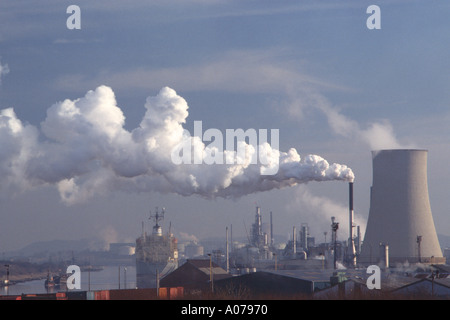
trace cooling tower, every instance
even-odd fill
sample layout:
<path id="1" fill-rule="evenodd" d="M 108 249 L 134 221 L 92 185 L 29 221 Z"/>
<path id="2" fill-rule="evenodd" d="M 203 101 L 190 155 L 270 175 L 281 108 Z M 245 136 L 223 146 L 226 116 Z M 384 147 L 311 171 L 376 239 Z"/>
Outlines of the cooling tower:
<path id="1" fill-rule="evenodd" d="M 429 199 L 427 177 L 427 150 L 419 150 L 399 149 L 401 150 L 384 150 L 372 152 L 373 162 L 373 184 L 371 188 L 369 217 L 359 262 L 363 264 L 377 264 L 386 259 L 382 248 L 389 246 L 389 261 L 391 265 L 404 262 L 445 263 L 438 240 L 432 215 Z"/>

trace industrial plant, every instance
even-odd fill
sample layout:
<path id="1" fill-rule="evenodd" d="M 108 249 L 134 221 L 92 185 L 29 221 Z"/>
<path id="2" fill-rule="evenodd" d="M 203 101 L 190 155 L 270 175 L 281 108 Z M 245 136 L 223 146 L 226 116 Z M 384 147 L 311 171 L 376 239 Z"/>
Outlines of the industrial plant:
<path id="1" fill-rule="evenodd" d="M 396 263 L 446 264 L 439 244 L 434 224 L 428 195 L 427 172 L 427 150 L 382 150 L 373 152 L 373 185 L 371 189 L 371 197 L 369 217 L 364 238 L 362 237 L 359 226 L 354 224 L 353 182 L 348 183 L 348 201 L 349 217 L 348 221 L 336 221 L 335 217 L 330 217 L 330 227 L 331 241 L 326 243 L 316 243 L 315 238 L 310 236 L 308 224 L 301 224 L 299 230 L 293 225 L 292 238 L 282 246 L 274 243 L 273 226 L 273 216 L 271 211 L 269 223 L 262 223 L 261 207 L 256 207 L 254 221 L 247 235 L 248 244 L 234 244 L 232 238 L 228 242 L 228 226 L 226 231 L 227 243 L 222 259 L 226 260 L 227 268 L 248 269 L 255 269 L 282 267 L 301 268 L 313 265 L 309 260 L 321 261 L 317 265 L 336 269 L 336 263 L 349 268 L 363 267 L 374 264 L 386 267 L 395 267 Z M 339 223 L 349 223 L 349 232 L 347 237 L 340 235 L 339 239 L 346 238 L 345 242 L 338 240 Z"/>
<path id="2" fill-rule="evenodd" d="M 361 229 L 354 221 L 354 181 L 348 182 L 348 221 L 337 221 L 335 217 L 330 217 L 329 242 L 317 243 L 315 238 L 310 235 L 308 224 L 302 223 L 299 228 L 292 226 L 291 238 L 286 242 L 276 242 L 273 232 L 273 215 L 270 211 L 268 222 L 263 220 L 260 206 L 256 206 L 253 223 L 246 233 L 246 241 L 233 240 L 233 225 L 224 227 L 224 240 L 205 249 L 200 243 L 180 244 L 178 262 L 180 266 L 187 264 L 189 268 L 181 268 L 158 280 L 168 286 L 181 286 L 188 288 L 193 286 L 192 277 L 197 278 L 192 271 L 197 265 L 200 275 L 203 271 L 207 283 L 199 284 L 197 289 L 201 287 L 209 287 L 212 282 L 216 281 L 216 288 L 231 281 L 235 284 L 249 275 L 261 283 L 274 276 L 292 277 L 298 280 L 310 282 L 306 287 L 299 286 L 301 293 L 312 294 L 331 288 L 335 284 L 351 280 L 357 281 L 360 286 L 366 286 L 367 268 L 374 265 L 380 267 L 391 282 L 395 281 L 397 285 L 409 283 L 414 280 L 428 278 L 441 282 L 449 288 L 449 269 L 439 244 L 434 224 L 428 195 L 427 172 L 427 150 L 416 150 L 402 149 L 373 151 L 373 184 L 371 188 L 369 217 L 364 238 L 361 233 Z M 348 235 L 339 234 L 339 223 L 348 223 L 349 229 Z M 392 284 L 384 280 L 384 287 L 393 289 Z M 284 282 L 277 278 L 277 286 Z"/>
<path id="3" fill-rule="evenodd" d="M 370 209 L 365 234 L 361 235 L 361 226 L 355 224 L 354 195 L 354 181 L 348 181 L 348 221 L 339 221 L 333 216 L 329 217 L 329 230 L 324 232 L 325 242 L 318 242 L 310 233 L 310 225 L 303 223 L 293 227 L 288 241 L 277 239 L 273 231 L 275 222 L 271 210 L 264 216 L 260 206 L 255 207 L 254 218 L 244 237 L 233 237 L 233 225 L 225 226 L 223 236 L 210 241 L 178 242 L 170 227 L 165 233 L 159 223 L 163 219 L 167 211 L 156 208 L 149 218 L 154 224 L 151 233 L 147 233 L 142 222 L 142 233 L 136 240 L 135 249 L 131 255 L 136 267 L 136 289 L 125 292 L 119 290 L 86 294 L 84 298 L 101 299 L 122 299 L 132 297 L 140 299 L 203 298 L 227 297 L 235 299 L 270 298 L 342 299 L 424 297 L 450 299 L 450 268 L 446 261 L 450 250 L 446 249 L 444 254 L 437 237 L 428 194 L 427 169 L 427 150 L 399 149 L 372 151 L 373 178 L 370 194 Z M 368 283 L 374 266 L 381 271 L 379 289 L 373 289 Z M 345 223 L 350 227 L 347 235 L 338 226 Z"/>

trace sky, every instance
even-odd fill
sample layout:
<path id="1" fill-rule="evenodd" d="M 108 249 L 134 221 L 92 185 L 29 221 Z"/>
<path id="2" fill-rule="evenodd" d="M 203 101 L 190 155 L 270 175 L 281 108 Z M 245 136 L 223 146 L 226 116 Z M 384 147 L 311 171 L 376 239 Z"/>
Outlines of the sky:
<path id="1" fill-rule="evenodd" d="M 225 236 L 226 227 L 232 226 L 234 237 L 245 237 L 253 222 L 256 206 L 261 207 L 262 222 L 269 222 L 269 213 L 273 213 L 274 233 L 287 240 L 294 227 L 306 222 L 317 242 L 324 241 L 324 232 L 330 233 L 331 217 L 335 216 L 341 225 L 339 239 L 348 238 L 348 181 L 354 178 L 355 221 L 364 232 L 370 206 L 369 195 L 372 178 L 371 150 L 398 148 L 428 149 L 428 181 L 431 206 L 438 234 L 450 235 L 449 197 L 450 115 L 450 23 L 448 19 L 450 4 L 446 1 L 434 1 L 432 7 L 426 1 L 280 1 L 226 0 L 39 1 L 39 5 L 18 1 L 0 1 L 0 234 L 0 252 L 15 250 L 37 241 L 95 238 L 115 242 L 133 242 L 141 233 L 143 220 L 148 231 L 151 227 L 150 214 L 156 207 L 165 208 L 164 229 L 170 228 L 181 241 Z M 193 141 L 204 147 L 210 142 L 193 139 L 195 122 L 201 121 L 203 130 L 216 129 L 225 135 L 226 129 L 276 129 L 279 133 L 279 146 L 268 148 L 271 159 L 280 159 L 278 174 L 262 177 L 257 165 L 177 165 L 170 161 L 171 150 L 190 132 Z M 380 8 L 380 29 L 368 29 L 367 22 L 374 12 L 367 13 L 367 8 L 374 4 Z M 67 28 L 74 12 L 66 10 L 72 4 L 80 8 L 80 29 Z"/>

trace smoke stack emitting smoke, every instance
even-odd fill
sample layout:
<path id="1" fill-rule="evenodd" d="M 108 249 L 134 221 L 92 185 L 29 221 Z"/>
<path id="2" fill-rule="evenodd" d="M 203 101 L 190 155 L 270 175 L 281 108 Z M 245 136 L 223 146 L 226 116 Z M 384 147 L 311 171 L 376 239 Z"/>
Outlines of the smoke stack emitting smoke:
<path id="1" fill-rule="evenodd" d="M 172 89 L 164 86 L 155 97 L 148 97 L 145 104 L 146 112 L 139 126 L 131 131 L 124 129 L 125 118 L 121 109 L 117 106 L 114 92 L 108 86 L 101 86 L 78 99 L 56 103 L 47 110 L 47 117 L 41 124 L 40 130 L 32 125 L 22 123 L 11 108 L 0 110 L 0 173 L 2 177 L 0 188 L 3 194 L 11 194 L 42 185 L 56 185 L 62 201 L 67 204 L 82 202 L 95 195 L 114 191 L 175 193 L 183 196 L 198 195 L 208 198 L 221 197 L 237 197 L 257 192 L 281 188 L 311 181 L 353 181 L 354 175 L 351 169 L 344 165 L 330 164 L 320 156 L 310 155 L 303 158 L 292 148 L 286 152 L 270 149 L 269 155 L 279 158 L 279 169 L 276 175 L 264 176 L 260 174 L 260 165 L 256 164 L 186 164 L 176 165 L 171 160 L 171 150 L 185 138 L 183 125 L 188 117 L 188 104 Z M 197 137 L 192 137 L 192 144 L 200 144 L 201 151 L 208 147 Z"/>

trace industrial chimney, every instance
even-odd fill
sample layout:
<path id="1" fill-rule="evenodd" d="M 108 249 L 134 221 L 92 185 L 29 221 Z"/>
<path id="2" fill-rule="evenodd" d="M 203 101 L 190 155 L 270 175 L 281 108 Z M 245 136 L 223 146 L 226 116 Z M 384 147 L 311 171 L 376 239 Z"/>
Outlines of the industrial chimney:
<path id="1" fill-rule="evenodd" d="M 353 195 L 353 182 L 350 182 L 349 185 L 349 229 L 348 250 L 348 261 L 350 265 L 350 266 L 355 267 L 356 265 L 356 252 L 354 238 L 353 236 L 354 220 Z"/>
<path id="2" fill-rule="evenodd" d="M 359 262 L 365 264 L 378 264 L 384 257 L 380 256 L 379 247 L 381 243 L 389 246 L 389 263 L 402 263 L 406 261 L 413 263 L 419 262 L 419 258 L 424 263 L 446 263 L 438 241 L 429 201 L 427 177 L 427 150 L 420 150 L 400 149 L 398 150 L 381 150 L 372 152 L 373 162 L 373 184 L 371 188 L 370 208 L 367 226 Z M 419 252 L 417 242 L 417 235 L 422 235 Z"/>

